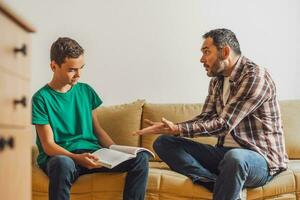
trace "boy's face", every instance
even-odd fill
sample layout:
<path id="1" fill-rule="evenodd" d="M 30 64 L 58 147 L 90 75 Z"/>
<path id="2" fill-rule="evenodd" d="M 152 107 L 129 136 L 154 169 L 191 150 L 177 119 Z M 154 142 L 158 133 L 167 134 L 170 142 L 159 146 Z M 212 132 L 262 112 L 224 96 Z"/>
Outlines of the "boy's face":
<path id="1" fill-rule="evenodd" d="M 68 84 L 72 86 L 76 84 L 77 83 L 79 79 L 81 74 L 81 70 L 83 69 L 84 65 L 84 57 L 85 56 L 81 55 L 77 58 L 66 58 L 64 62 L 59 66 L 55 61 L 51 61 L 51 68 L 54 73 L 54 75 L 56 79 L 55 80 L 59 82 L 59 84 L 63 85 L 67 85 Z"/>

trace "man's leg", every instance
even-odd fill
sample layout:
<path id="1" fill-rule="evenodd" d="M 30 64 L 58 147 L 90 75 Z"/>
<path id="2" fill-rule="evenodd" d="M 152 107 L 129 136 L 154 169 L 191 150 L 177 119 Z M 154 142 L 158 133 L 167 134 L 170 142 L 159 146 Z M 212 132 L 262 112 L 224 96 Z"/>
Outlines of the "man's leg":
<path id="1" fill-rule="evenodd" d="M 153 147 L 156 152 L 163 161 L 166 162 L 171 169 L 190 178 L 194 183 L 200 184 L 212 191 L 213 185 L 217 178 L 219 162 L 223 159 L 224 153 L 231 148 L 217 148 L 210 145 L 203 144 L 196 142 L 183 138 L 166 135 L 162 135 L 157 138 L 153 145 Z"/>
<path id="2" fill-rule="evenodd" d="M 215 184 L 214 191 L 213 199 L 218 200 L 233 200 L 240 199 L 239 195 L 241 194 L 243 187 L 256 187 L 261 186 L 268 182 L 272 178 L 269 174 L 268 166 L 266 161 L 261 155 L 256 152 L 249 150 L 237 148 L 231 150 L 227 152 L 222 160 L 219 165 L 219 169 L 220 173 Z"/>
<path id="3" fill-rule="evenodd" d="M 75 180 L 77 179 L 79 175 L 74 162 L 72 159 L 66 156 L 58 155 L 60 156 L 54 156 L 49 159 L 45 167 L 43 167 L 44 172 L 48 175 L 49 179 L 49 200 L 69 200 L 70 198 L 70 189 Z"/>
<path id="4" fill-rule="evenodd" d="M 110 169 L 103 167 L 90 170 L 85 168 L 81 168 L 80 176 L 81 175 L 90 173 L 105 172 L 127 172 L 127 176 L 126 176 L 124 189 L 123 196 L 123 200 L 144 200 L 145 196 L 148 177 L 149 165 L 150 154 L 145 152 L 139 152 L 135 158 L 126 161 L 122 163 L 111 169 Z"/>

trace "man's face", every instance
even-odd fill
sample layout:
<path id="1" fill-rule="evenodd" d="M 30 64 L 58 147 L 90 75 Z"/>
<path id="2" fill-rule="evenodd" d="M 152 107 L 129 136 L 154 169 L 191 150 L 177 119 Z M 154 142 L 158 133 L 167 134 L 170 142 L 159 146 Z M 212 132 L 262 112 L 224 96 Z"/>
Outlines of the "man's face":
<path id="1" fill-rule="evenodd" d="M 84 65 L 84 56 L 82 55 L 77 58 L 66 58 L 64 62 L 59 66 L 53 61 L 51 62 L 52 68 L 53 71 L 57 79 L 62 85 L 66 85 L 68 84 L 72 86 L 76 84 L 77 83 L 79 79 L 81 74 L 81 70 L 83 69 Z"/>
<path id="2" fill-rule="evenodd" d="M 204 40 L 201 50 L 203 54 L 200 60 L 201 63 L 203 63 L 203 67 L 204 66 L 208 76 L 211 77 L 222 75 L 226 66 L 225 67 L 225 63 L 222 58 L 221 53 L 214 44 L 213 41 L 213 39 L 209 37 Z"/>

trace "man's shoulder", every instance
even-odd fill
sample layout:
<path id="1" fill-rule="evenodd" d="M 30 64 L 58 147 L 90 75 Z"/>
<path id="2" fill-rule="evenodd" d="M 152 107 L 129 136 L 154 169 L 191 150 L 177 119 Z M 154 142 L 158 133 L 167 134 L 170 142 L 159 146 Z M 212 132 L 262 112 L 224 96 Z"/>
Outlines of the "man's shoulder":
<path id="1" fill-rule="evenodd" d="M 264 76 L 266 72 L 267 74 L 267 69 L 257 64 L 250 59 L 243 57 L 242 62 L 242 69 L 241 76 Z"/>

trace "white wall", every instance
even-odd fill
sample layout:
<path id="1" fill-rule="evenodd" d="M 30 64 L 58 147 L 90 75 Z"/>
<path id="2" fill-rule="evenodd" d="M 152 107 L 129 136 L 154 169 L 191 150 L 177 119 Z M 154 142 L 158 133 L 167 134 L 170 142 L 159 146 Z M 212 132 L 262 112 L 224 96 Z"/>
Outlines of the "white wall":
<path id="1" fill-rule="evenodd" d="M 68 36 L 77 40 L 86 49 L 86 68 L 81 80 L 90 83 L 102 97 L 106 105 L 116 104 L 128 102 L 138 99 L 145 99 L 149 102 L 171 103 L 180 102 L 203 102 L 206 95 L 209 80 L 199 61 L 200 55 L 201 35 L 210 29 L 222 27 L 231 29 L 238 35 L 243 53 L 257 63 L 267 67 L 273 76 L 277 84 L 279 99 L 300 99 L 300 94 L 298 78 L 300 74 L 300 56 L 296 56 L 300 51 L 300 0 L 254 0 L 250 1 L 232 0 L 223 1 L 213 0 L 92 0 L 85 1 L 79 0 L 25 0 L 4 0 L 7 4 L 31 22 L 39 31 L 33 35 L 32 91 L 36 91 L 51 79 L 51 72 L 49 68 L 49 49 L 52 42 L 59 36 Z"/>

